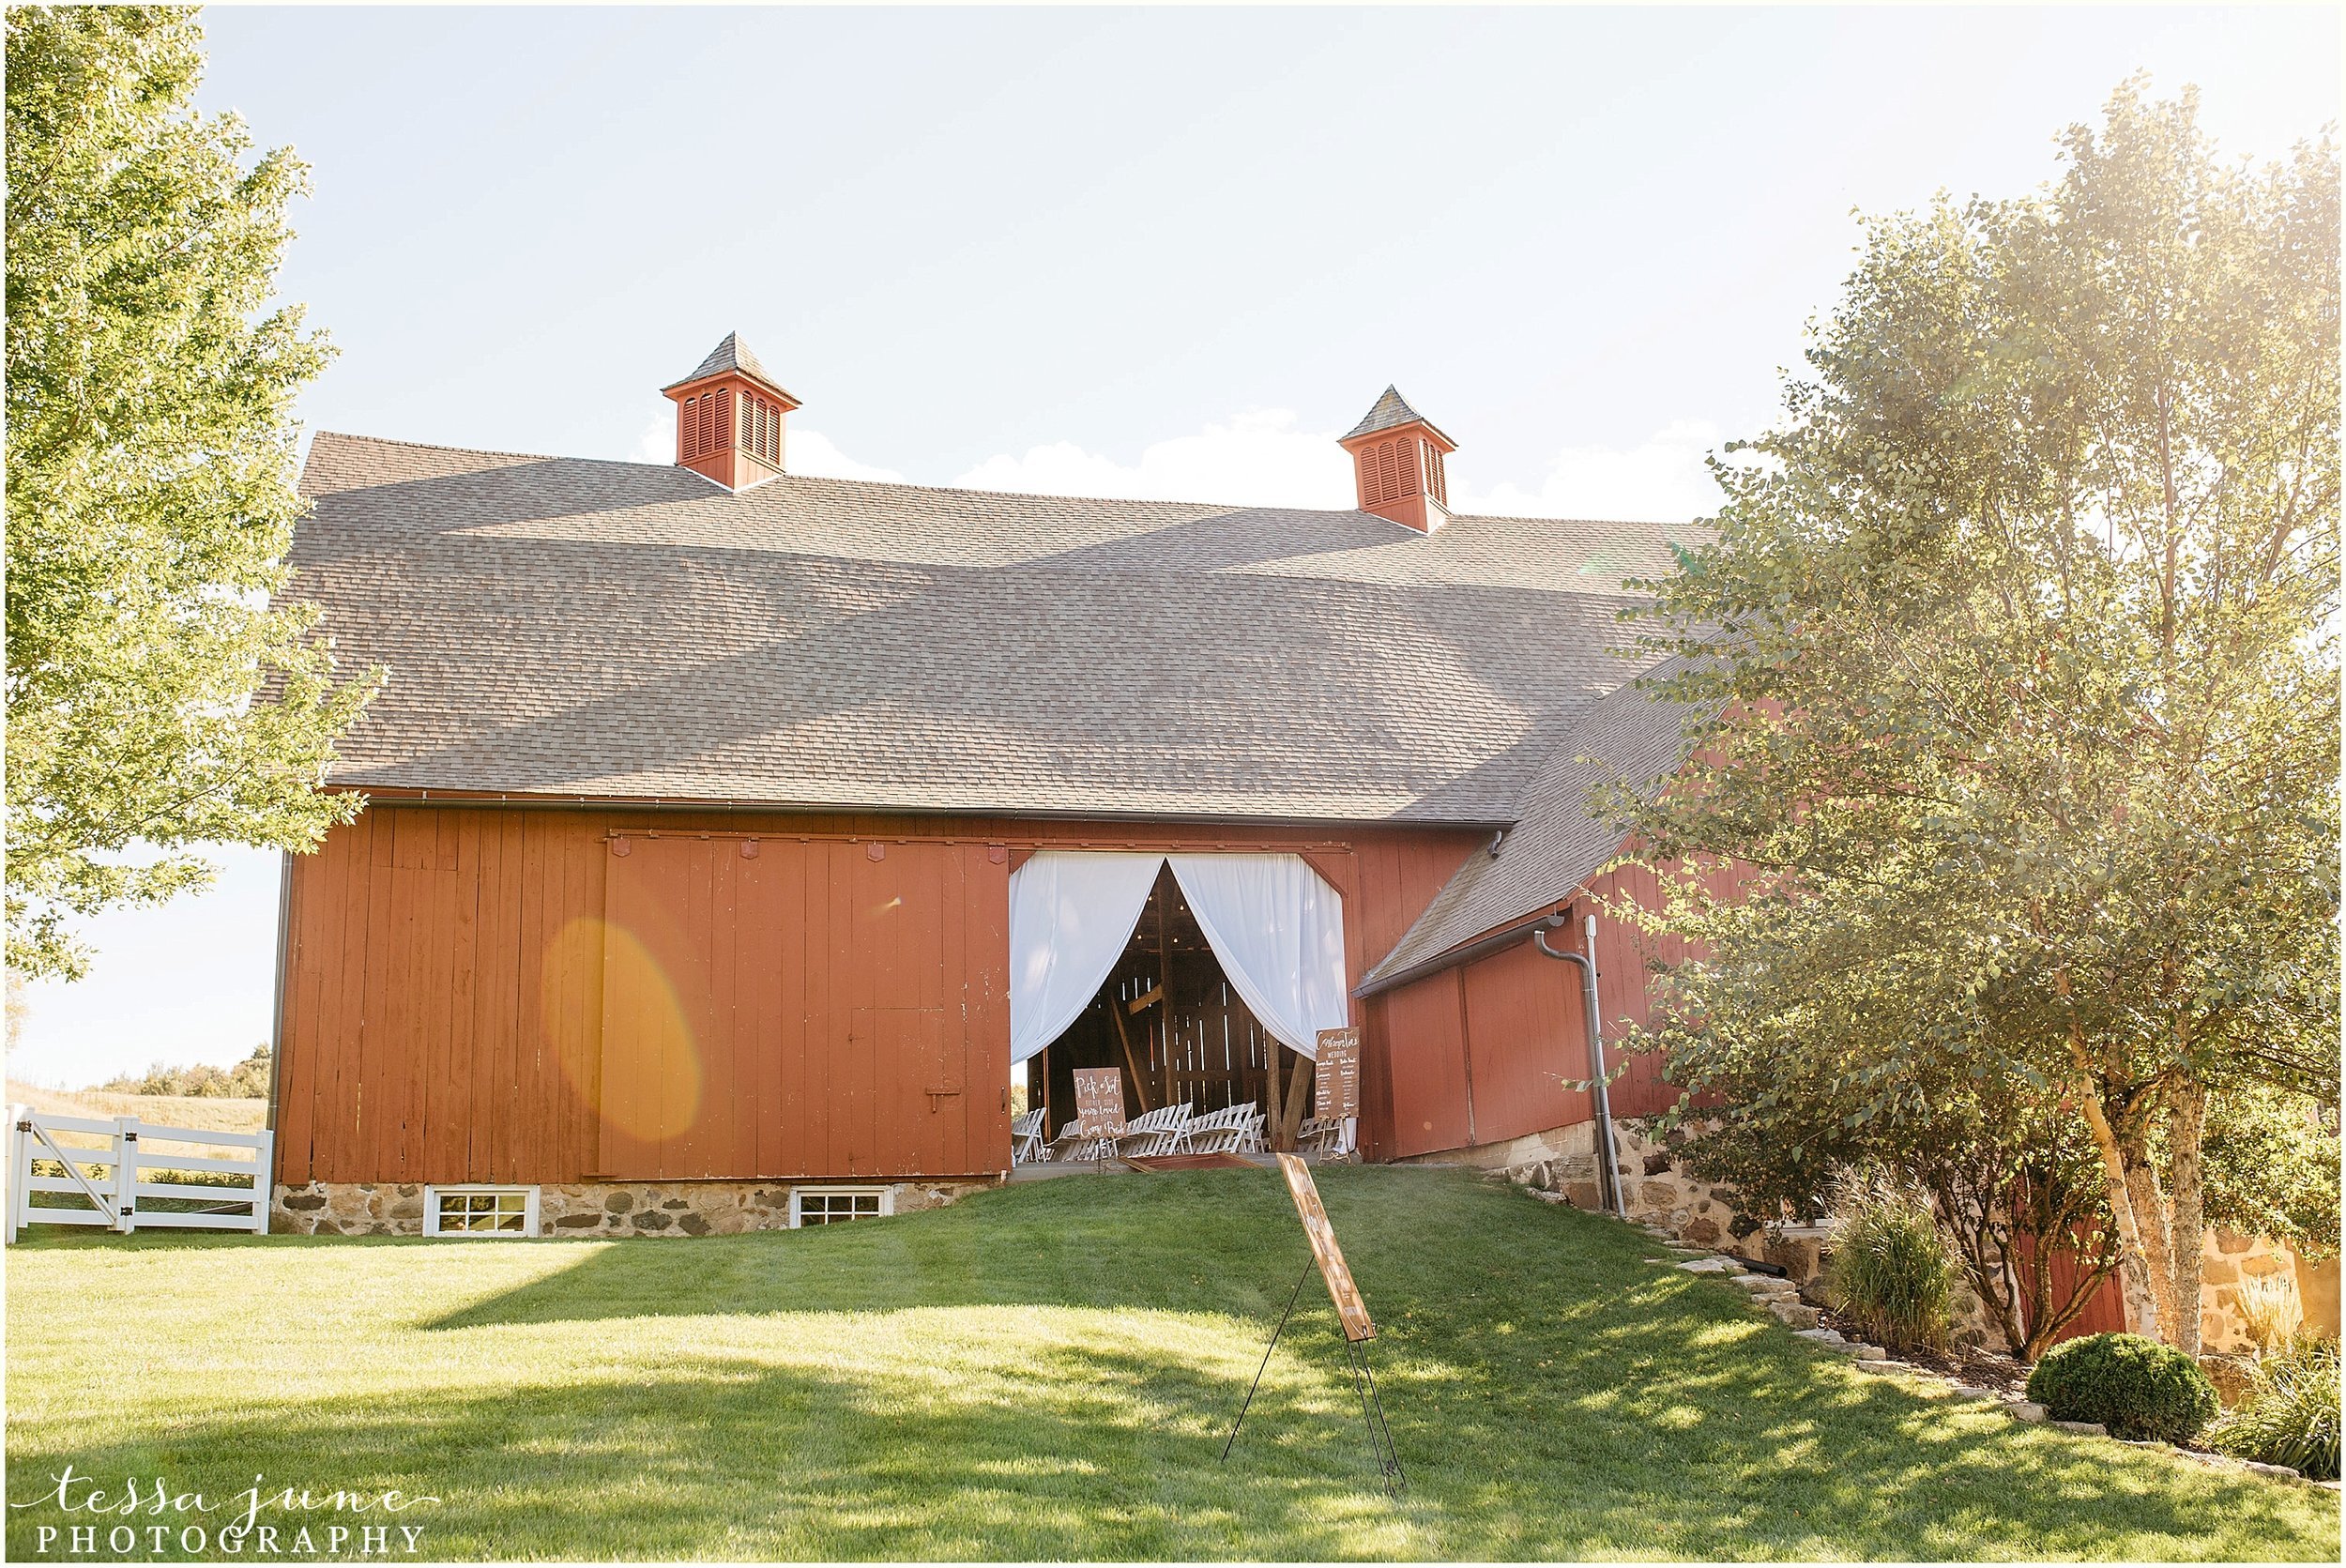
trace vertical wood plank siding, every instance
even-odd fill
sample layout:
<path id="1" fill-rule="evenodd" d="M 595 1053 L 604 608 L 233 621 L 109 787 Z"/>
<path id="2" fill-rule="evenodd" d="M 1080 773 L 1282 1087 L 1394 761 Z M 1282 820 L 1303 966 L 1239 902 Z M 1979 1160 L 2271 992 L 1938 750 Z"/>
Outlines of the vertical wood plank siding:
<path id="1" fill-rule="evenodd" d="M 1564 1079 L 1585 1077 L 1590 1061 L 1577 967 L 1546 958 L 1526 941 L 1464 967 L 1440 971 L 1371 999 L 1372 1013 L 1382 1012 L 1393 1057 L 1388 1072 L 1394 1100 L 1364 1131 L 1363 1147 L 1373 1158 L 1397 1158 L 1493 1143 L 1591 1119 L 1591 1095 L 1563 1090 Z M 1673 935 L 1649 938 L 1629 923 L 1599 912 L 1596 942 L 1600 1012 L 1608 1064 L 1622 1069 L 1608 1094 L 1616 1119 L 1655 1115 L 1675 1104 L 1679 1091 L 1663 1081 L 1658 1056 L 1633 1048 L 1652 1018 L 1651 965 L 1683 962 L 1690 945 Z M 1656 907 L 1661 897 L 1660 878 L 1646 865 L 1625 865 L 1595 878 L 1572 900 L 1570 927 L 1550 938 L 1559 945 L 1582 946 L 1582 917 L 1614 901 Z M 1724 866 L 1704 871 L 1703 883 L 1715 894 L 1733 895 L 1744 874 Z"/>
<path id="2" fill-rule="evenodd" d="M 280 1180 L 566 1182 L 592 1178 L 945 1176 L 993 1172 L 1008 1162 L 1008 840 L 1229 849 L 1311 843 L 1308 859 L 1344 897 L 1351 982 L 1394 943 L 1484 835 L 1436 829 L 1279 830 L 866 815 L 782 816 L 377 803 L 295 864 L 289 889 L 284 1044 L 276 1117 Z M 1354 1006 L 1364 1038 L 1364 1095 L 1371 1127 L 1391 1123 L 1384 1007 Z"/>

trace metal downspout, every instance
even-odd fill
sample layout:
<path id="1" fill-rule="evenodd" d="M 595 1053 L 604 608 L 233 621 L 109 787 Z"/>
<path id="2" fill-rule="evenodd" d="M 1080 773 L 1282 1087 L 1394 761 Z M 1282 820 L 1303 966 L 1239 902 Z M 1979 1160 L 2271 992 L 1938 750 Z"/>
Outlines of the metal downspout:
<path id="1" fill-rule="evenodd" d="M 1600 1011 L 1594 953 L 1595 921 L 1592 915 L 1585 918 L 1586 954 L 1558 950 L 1547 944 L 1546 928 L 1534 928 L 1533 939 L 1540 951 L 1549 957 L 1577 965 L 1581 969 L 1588 1037 L 1599 1137 L 1600 1194 L 1616 1218 L 1628 1219 L 1621 1185 L 1601 1032 Z"/>

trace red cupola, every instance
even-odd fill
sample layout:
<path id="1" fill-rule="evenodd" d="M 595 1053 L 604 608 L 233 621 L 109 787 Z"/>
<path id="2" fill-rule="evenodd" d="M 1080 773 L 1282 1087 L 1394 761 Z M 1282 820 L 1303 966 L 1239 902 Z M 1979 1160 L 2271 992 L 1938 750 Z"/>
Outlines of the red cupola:
<path id="1" fill-rule="evenodd" d="M 768 376 L 755 356 L 730 332 L 688 377 L 663 389 L 678 407 L 677 462 L 735 491 L 743 490 L 783 473 L 786 413 L 800 407 L 800 402 Z"/>
<path id="2" fill-rule="evenodd" d="M 1450 519 L 1444 461 L 1457 445 L 1415 411 L 1390 385 L 1365 416 L 1339 443 L 1354 459 L 1358 508 L 1428 534 Z"/>

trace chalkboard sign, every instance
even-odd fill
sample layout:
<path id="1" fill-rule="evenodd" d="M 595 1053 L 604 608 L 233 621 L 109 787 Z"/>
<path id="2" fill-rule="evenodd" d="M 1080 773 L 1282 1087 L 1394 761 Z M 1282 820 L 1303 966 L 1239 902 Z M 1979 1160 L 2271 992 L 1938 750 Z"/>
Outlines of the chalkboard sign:
<path id="1" fill-rule="evenodd" d="M 1358 1343 L 1374 1338 L 1377 1332 L 1342 1254 L 1306 1164 L 1295 1155 L 1283 1153 L 1276 1155 L 1318 1267 L 1348 1341 Z"/>
<path id="2" fill-rule="evenodd" d="M 1073 1073 L 1078 1134 L 1088 1138 L 1113 1138 L 1122 1135 L 1126 1126 L 1121 1069 L 1113 1068 L 1075 1069 Z"/>
<path id="3" fill-rule="evenodd" d="M 1314 1115 L 1324 1119 L 1358 1117 L 1360 1097 L 1360 1030 L 1348 1028 L 1318 1030 L 1316 1043 Z"/>

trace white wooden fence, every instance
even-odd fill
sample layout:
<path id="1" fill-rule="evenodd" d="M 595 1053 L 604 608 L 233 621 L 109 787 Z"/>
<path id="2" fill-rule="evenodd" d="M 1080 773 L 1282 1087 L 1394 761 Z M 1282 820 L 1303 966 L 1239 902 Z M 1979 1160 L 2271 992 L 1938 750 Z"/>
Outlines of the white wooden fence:
<path id="1" fill-rule="evenodd" d="M 47 1224 L 104 1227 L 125 1235 L 143 1228 L 224 1229 L 264 1234 L 267 1231 L 273 1135 L 172 1128 L 128 1117 L 103 1120 L 48 1115 L 19 1106 L 10 1107 L 6 1241 L 12 1244 L 25 1225 Z M 202 1172 L 248 1177 L 249 1187 L 142 1180 L 146 1171 Z M 239 1151 L 231 1156 L 157 1151 L 157 1143 Z M 151 1208 L 147 1199 L 188 1200 L 204 1206 L 194 1210 Z M 35 1195 L 61 1195 L 68 1202 L 35 1204 Z"/>

